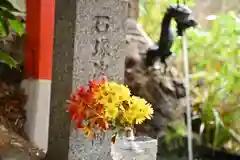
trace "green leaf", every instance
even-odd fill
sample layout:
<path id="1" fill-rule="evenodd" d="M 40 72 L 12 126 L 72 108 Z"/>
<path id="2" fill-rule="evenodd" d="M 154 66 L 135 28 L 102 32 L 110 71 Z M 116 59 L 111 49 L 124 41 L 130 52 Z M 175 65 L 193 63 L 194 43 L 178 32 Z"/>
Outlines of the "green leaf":
<path id="1" fill-rule="evenodd" d="M 0 36 L 2 36 L 3 37 L 8 35 L 9 33 L 9 28 L 7 24 L 6 24 L 4 20 L 0 15 Z"/>
<path id="2" fill-rule="evenodd" d="M 230 130 L 226 127 L 225 127 L 224 123 L 221 118 L 219 114 L 216 109 L 212 109 L 213 113 L 215 125 L 216 128 L 215 129 L 213 144 L 213 146 L 215 149 L 220 147 L 227 143 L 230 139 L 231 138 L 230 135 Z"/>
<path id="3" fill-rule="evenodd" d="M 14 20 L 8 19 L 8 21 L 12 29 L 20 35 L 18 36 L 22 36 L 24 32 L 24 27 L 22 22 L 16 19 Z"/>
<path id="4" fill-rule="evenodd" d="M 6 0 L 1 0 L 0 3 L 0 8 L 3 8 L 8 10 L 9 11 L 17 12 L 21 12 L 21 11 L 14 7 L 12 3 L 10 1 Z"/>
<path id="5" fill-rule="evenodd" d="M 16 68 L 18 63 L 9 55 L 7 53 L 1 52 L 0 53 L 0 61 L 2 61 L 4 63 L 8 64 L 10 68 Z"/>
<path id="6" fill-rule="evenodd" d="M 145 1 L 144 0 L 140 0 L 139 3 L 140 14 L 141 16 L 145 14 L 146 12 L 145 5 Z"/>
<path id="7" fill-rule="evenodd" d="M 14 19 L 12 20 L 16 19 L 16 16 L 8 10 L 4 10 L 0 8 L 0 16 L 4 19 Z"/>
<path id="8" fill-rule="evenodd" d="M 139 0 L 139 5 L 144 7 L 145 4 L 145 0 Z"/>
<path id="9" fill-rule="evenodd" d="M 19 20 L 18 20 L 14 14 L 8 11 L 4 10 L 0 8 L 0 31 L 2 36 L 7 36 L 9 33 L 9 24 L 11 28 L 21 36 L 24 32 L 24 24 Z M 8 23 L 5 22 L 7 21 Z"/>

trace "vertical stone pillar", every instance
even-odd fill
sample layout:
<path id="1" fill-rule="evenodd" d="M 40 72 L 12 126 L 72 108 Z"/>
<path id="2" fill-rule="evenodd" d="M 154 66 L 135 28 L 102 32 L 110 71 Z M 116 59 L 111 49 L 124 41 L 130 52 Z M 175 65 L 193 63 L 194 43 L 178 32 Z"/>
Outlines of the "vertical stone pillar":
<path id="1" fill-rule="evenodd" d="M 108 76 L 110 80 L 114 80 L 123 83 L 124 75 L 124 65 L 126 49 L 125 42 L 126 35 L 125 34 L 125 22 L 127 18 L 127 2 L 120 0 L 110 0 L 106 1 L 98 0 L 77 0 L 77 15 L 76 26 L 75 45 L 73 75 L 73 89 L 77 89 L 77 86 L 87 83 L 89 79 L 99 79 L 104 73 Z M 105 135 L 105 138 L 100 138 L 101 140 L 92 141 L 85 138 L 81 131 L 77 131 L 73 130 L 70 139 L 70 146 L 69 159 L 71 160 L 84 159 L 89 160 L 93 159 L 106 160 L 112 159 L 110 152 L 111 152 L 111 142 L 110 144 L 111 133 Z"/>
<path id="2" fill-rule="evenodd" d="M 76 89 L 77 86 L 88 83 L 88 80 L 92 78 L 99 78 L 103 73 L 107 73 L 109 78 L 116 81 L 123 82 L 124 76 L 124 63 L 126 47 L 125 42 L 126 37 L 125 30 L 125 22 L 127 19 L 127 4 L 125 0 L 103 0 L 105 1 L 97 0 L 77 0 L 77 17 L 76 21 L 75 44 L 73 76 L 74 80 L 73 88 Z"/>
<path id="3" fill-rule="evenodd" d="M 76 0 L 55 0 L 55 30 L 54 37 L 53 54 L 52 79 L 51 90 L 50 113 L 49 127 L 48 142 L 48 151 L 46 156 L 46 160 L 68 160 L 69 136 L 70 123 L 69 116 L 66 112 L 66 101 L 69 97 L 72 91 L 72 84 L 73 78 L 72 74 L 73 68 L 74 46 L 75 28 L 77 11 L 76 13 Z"/>
<path id="4" fill-rule="evenodd" d="M 71 131 L 69 156 L 68 158 L 70 123 L 69 116 L 65 111 L 66 100 L 69 99 L 70 93 L 80 85 L 86 84 L 89 79 L 98 78 L 104 73 L 108 74 L 109 79 L 114 80 L 119 82 L 123 82 L 124 76 L 125 42 L 125 38 L 124 24 L 127 17 L 127 3 L 123 0 L 56 0 L 54 48 L 51 99 L 50 115 L 49 138 L 47 160 L 82 160 L 80 159 L 90 160 L 94 159 L 105 160 L 111 159 L 110 150 L 110 138 L 107 134 L 102 144 L 97 140 L 92 143 L 92 141 L 85 138 L 82 134 L 82 132 Z"/>
<path id="5" fill-rule="evenodd" d="M 73 89 L 76 89 L 78 85 L 86 84 L 89 79 L 97 79 L 105 73 L 109 78 L 110 80 L 114 80 L 123 83 L 124 77 L 124 64 L 126 51 L 125 38 L 126 38 L 125 31 L 125 24 L 128 14 L 127 1 L 121 0 L 77 0 L 77 17 L 76 22 L 75 45 L 73 69 Z M 90 160 L 94 159 L 103 160 L 107 160 L 112 159 L 110 152 L 111 152 L 110 133 L 101 138 L 93 142 L 85 138 L 82 132 L 73 130 L 70 139 L 70 145 L 69 160 L 78 160 L 82 159 Z"/>
<path id="6" fill-rule="evenodd" d="M 139 15 L 139 0 L 129 0 L 128 6 L 129 12 L 128 10 L 129 16 L 128 14 L 129 18 L 138 19 Z"/>

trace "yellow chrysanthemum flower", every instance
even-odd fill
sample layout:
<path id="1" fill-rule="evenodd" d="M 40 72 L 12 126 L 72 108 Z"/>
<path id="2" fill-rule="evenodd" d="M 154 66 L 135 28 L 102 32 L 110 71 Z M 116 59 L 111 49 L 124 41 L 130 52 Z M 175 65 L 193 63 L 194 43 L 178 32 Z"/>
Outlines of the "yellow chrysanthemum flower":
<path id="1" fill-rule="evenodd" d="M 114 82 L 105 82 L 96 90 L 95 94 L 95 98 L 97 102 L 103 105 L 104 113 L 104 115 L 107 120 L 114 121 L 116 120 L 120 122 L 123 126 L 136 124 L 140 124 L 147 119 L 151 119 L 153 113 L 153 109 L 152 109 L 150 104 L 147 103 L 147 101 L 139 97 L 135 96 L 131 96 L 129 88 L 121 84 L 118 84 Z"/>
<path id="2" fill-rule="evenodd" d="M 140 124 L 147 119 L 151 119 L 153 113 L 153 109 L 152 109 L 150 104 L 148 104 L 145 100 L 141 98 L 136 96 L 132 96 L 129 100 L 128 102 L 129 108 L 125 111 L 123 121 L 122 119 L 122 123 L 128 123 L 133 124 L 131 123 Z"/>
<path id="3" fill-rule="evenodd" d="M 95 93 L 95 98 L 98 102 L 98 103 L 102 104 L 105 112 L 105 116 L 110 120 L 114 120 L 118 115 L 118 110 L 120 105 L 123 101 L 127 101 L 130 97 L 130 91 L 126 86 L 112 82 L 105 82 L 105 83 L 101 85 Z"/>
<path id="4" fill-rule="evenodd" d="M 130 97 L 130 90 L 126 87 L 124 85 L 120 85 L 114 82 L 107 82 L 105 83 L 99 87 L 98 91 L 95 93 L 95 97 L 98 101 L 98 102 L 102 104 L 106 104 L 106 107 L 108 103 L 114 104 L 119 104 L 123 101 L 125 101 L 129 99 Z"/>
<path id="5" fill-rule="evenodd" d="M 111 120 L 115 120 L 118 115 L 119 112 L 117 107 L 104 107 L 105 109 L 105 116 L 108 120 L 113 121 Z"/>
<path id="6" fill-rule="evenodd" d="M 115 93 L 115 95 L 118 99 L 118 100 L 122 102 L 123 101 L 127 101 L 130 97 L 130 92 L 129 88 L 128 88 L 125 86 L 121 84 L 118 84 L 114 82 L 110 82 L 109 85 L 112 90 L 113 93 Z"/>

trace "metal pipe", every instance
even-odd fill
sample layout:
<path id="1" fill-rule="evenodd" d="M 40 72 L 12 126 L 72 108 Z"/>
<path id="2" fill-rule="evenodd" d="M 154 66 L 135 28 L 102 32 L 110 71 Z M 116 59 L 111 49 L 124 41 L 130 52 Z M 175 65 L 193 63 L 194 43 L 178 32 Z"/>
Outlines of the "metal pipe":
<path id="1" fill-rule="evenodd" d="M 189 65 L 188 58 L 187 41 L 187 35 L 186 37 L 185 32 L 183 32 L 182 39 L 182 48 L 184 64 L 185 78 L 186 96 L 186 106 L 187 120 L 187 124 L 188 142 L 188 160 L 193 160 L 193 153 L 192 134 L 192 121 L 191 112 L 190 95 L 190 84 Z"/>

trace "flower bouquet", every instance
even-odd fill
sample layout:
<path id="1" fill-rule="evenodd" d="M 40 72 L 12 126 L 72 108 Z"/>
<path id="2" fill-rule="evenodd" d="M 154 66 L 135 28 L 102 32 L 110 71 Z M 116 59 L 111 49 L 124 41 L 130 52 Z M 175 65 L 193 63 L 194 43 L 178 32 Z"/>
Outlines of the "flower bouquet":
<path id="1" fill-rule="evenodd" d="M 115 143 L 116 137 L 119 130 L 123 130 L 127 127 L 131 127 L 135 124 L 139 124 L 143 123 L 147 119 L 151 119 L 153 112 L 153 110 L 151 106 L 146 100 L 136 96 L 132 95 L 128 87 L 124 85 L 111 81 L 109 81 L 105 78 L 99 81 L 91 80 L 86 87 L 81 87 L 73 94 L 71 96 L 70 100 L 68 100 L 68 107 L 67 111 L 69 112 L 71 120 L 75 123 L 76 128 L 82 129 L 84 133 L 87 137 L 92 139 L 96 138 L 96 133 L 100 133 L 104 132 L 108 130 L 115 131 L 112 137 L 112 143 Z"/>

